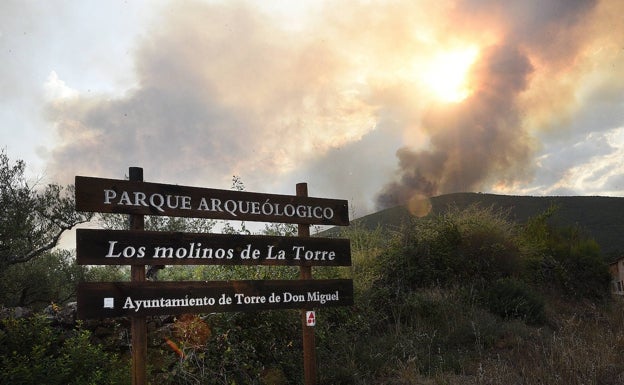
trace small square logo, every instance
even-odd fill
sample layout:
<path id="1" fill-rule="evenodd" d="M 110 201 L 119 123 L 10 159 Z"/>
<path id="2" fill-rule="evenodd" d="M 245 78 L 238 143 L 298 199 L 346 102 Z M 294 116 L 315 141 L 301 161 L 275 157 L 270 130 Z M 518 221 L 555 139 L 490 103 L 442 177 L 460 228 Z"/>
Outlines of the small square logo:
<path id="1" fill-rule="evenodd" d="M 104 302 L 103 307 L 105 308 L 114 309 L 114 298 L 106 297 L 105 299 L 104 297 Z"/>

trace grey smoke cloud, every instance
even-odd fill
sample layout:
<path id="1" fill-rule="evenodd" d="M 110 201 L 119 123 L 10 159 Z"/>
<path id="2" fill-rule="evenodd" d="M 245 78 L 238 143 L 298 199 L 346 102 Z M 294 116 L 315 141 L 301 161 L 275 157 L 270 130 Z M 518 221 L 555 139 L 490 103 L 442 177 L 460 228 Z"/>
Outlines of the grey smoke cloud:
<path id="1" fill-rule="evenodd" d="M 427 111 L 421 123 L 430 138 L 431 146 L 423 151 L 402 147 L 397 151 L 398 167 L 394 180 L 388 182 L 377 196 L 377 206 L 381 208 L 404 204 L 414 198 L 454 192 L 479 190 L 494 183 L 503 184 L 531 180 L 535 167 L 534 160 L 539 146 L 523 120 L 530 112 L 523 98 L 536 70 L 547 73 L 566 70 L 583 50 L 585 41 L 583 22 L 596 6 L 596 1 L 544 1 L 503 2 L 485 0 L 466 0 L 458 3 L 457 22 L 470 30 L 474 29 L 471 17 L 478 23 L 497 23 L 504 39 L 481 55 L 470 76 L 477 87 L 473 94 L 454 108 Z M 572 103 L 571 95 L 559 91 L 557 98 Z M 560 91 L 567 90 L 557 84 L 553 75 L 551 88 Z"/>
<path id="2" fill-rule="evenodd" d="M 491 48 L 476 65 L 472 76 L 480 80 L 480 86 L 470 97 L 450 111 L 447 107 L 442 110 L 430 110 L 423 120 L 423 125 L 430 137 L 430 149 L 414 151 L 404 146 L 396 152 L 399 162 L 399 180 L 388 184 L 376 199 L 381 207 L 389 207 L 407 202 L 414 196 L 433 196 L 440 193 L 475 190 L 488 176 L 525 164 L 531 152 L 530 140 L 520 126 L 519 112 L 516 106 L 516 96 L 525 89 L 532 67 L 525 55 L 514 47 L 499 46 Z"/>
<path id="3" fill-rule="evenodd" d="M 545 140 L 562 143 L 571 135 L 580 141 L 600 123 L 605 130 L 624 123 L 624 117 L 612 113 L 618 106 L 607 103 L 602 116 L 582 126 L 572 124 L 579 110 L 590 111 L 600 98 L 622 100 L 624 75 L 594 66 L 604 61 L 612 65 L 623 61 L 614 50 L 620 42 L 611 32 L 624 30 L 614 16 L 624 8 L 618 0 L 588 1 L 523 1 L 465 0 L 456 2 L 351 2 L 339 9 L 328 4 L 296 28 L 285 28 L 249 3 L 173 2 L 135 44 L 133 54 L 136 83 L 121 95 L 80 95 L 53 100 L 47 107 L 47 119 L 55 125 L 59 141 L 51 151 L 48 170 L 57 180 L 71 182 L 75 174 L 118 178 L 131 166 L 142 166 L 149 181 L 228 188 L 232 175 L 240 175 L 249 189 L 292 194 L 295 182 L 308 181 L 314 195 L 353 199 L 362 216 L 375 204 L 379 208 L 405 203 L 415 196 L 430 196 L 448 192 L 492 189 L 536 183 L 546 190 L 566 173 L 565 153 L 545 145 Z M 477 43 L 480 52 L 468 75 L 472 93 L 460 103 L 436 102 L 422 80 L 423 63 L 442 46 L 460 46 L 463 41 Z M 604 75 L 591 100 L 580 100 L 576 84 L 590 73 Z M 613 149 L 597 131 L 601 146 L 583 146 L 583 159 L 589 161 L 593 153 Z"/>
<path id="4" fill-rule="evenodd" d="M 345 68 L 337 59 L 340 55 L 333 46 L 305 36 L 293 37 L 271 25 L 271 20 L 247 7 L 186 2 L 173 3 L 160 24 L 140 42 L 136 55 L 137 86 L 121 97 L 83 96 L 58 100 L 49 106 L 48 117 L 56 124 L 62 143 L 53 150 L 51 172 L 66 180 L 75 174 L 117 175 L 131 165 L 143 166 L 152 178 L 180 183 L 204 183 L 208 180 L 226 186 L 233 174 L 241 175 L 248 184 L 257 185 L 269 178 L 287 173 L 312 157 L 321 156 L 331 149 L 358 139 L 374 127 L 366 107 L 355 93 L 346 96 L 341 81 Z"/>

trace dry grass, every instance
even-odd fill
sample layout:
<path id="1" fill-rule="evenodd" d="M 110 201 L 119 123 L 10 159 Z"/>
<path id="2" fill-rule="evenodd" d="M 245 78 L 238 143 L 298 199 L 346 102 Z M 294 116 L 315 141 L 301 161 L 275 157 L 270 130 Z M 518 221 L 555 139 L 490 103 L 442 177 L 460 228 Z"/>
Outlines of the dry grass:
<path id="1" fill-rule="evenodd" d="M 538 331 L 538 335 L 512 351 L 510 355 L 510 362 L 518 362 L 516 371 L 522 378 L 522 384 L 610 385 L 624 384 L 624 362 L 621 357 L 624 350 L 624 305 L 618 301 L 606 310 L 585 304 L 582 311 L 561 316 L 558 322 L 559 326 L 555 331 L 549 332 Z"/>
<path id="2" fill-rule="evenodd" d="M 383 380 L 383 384 L 404 385 L 600 385 L 624 385 L 624 302 L 618 299 L 608 306 L 600 307 L 589 304 L 578 305 L 576 308 L 558 309 L 565 312 L 553 317 L 553 327 L 547 327 L 524 329 L 514 333 L 512 328 L 498 341 L 470 364 L 464 366 L 461 374 L 444 372 L 425 374 L 420 372 L 418 364 L 415 360 L 399 362 L 389 376 Z"/>

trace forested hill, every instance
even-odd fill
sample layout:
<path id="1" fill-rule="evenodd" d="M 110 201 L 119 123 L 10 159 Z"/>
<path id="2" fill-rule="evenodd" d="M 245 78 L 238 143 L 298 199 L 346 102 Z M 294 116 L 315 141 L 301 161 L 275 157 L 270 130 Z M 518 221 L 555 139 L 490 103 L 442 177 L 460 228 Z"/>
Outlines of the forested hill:
<path id="1" fill-rule="evenodd" d="M 431 213 L 435 215 L 445 212 L 450 207 L 454 206 L 460 209 L 476 204 L 482 207 L 492 207 L 508 210 L 510 219 L 523 223 L 532 217 L 544 212 L 550 207 L 554 205 L 559 208 L 552 219 L 552 223 L 558 226 L 572 226 L 577 225 L 600 244 L 604 256 L 612 257 L 624 253 L 624 198 L 618 197 L 584 196 L 515 196 L 478 193 L 453 193 L 430 198 Z M 374 229 L 378 226 L 393 228 L 397 227 L 411 216 L 409 210 L 404 206 L 398 206 L 359 218 L 352 221 L 356 225 L 369 229 Z"/>

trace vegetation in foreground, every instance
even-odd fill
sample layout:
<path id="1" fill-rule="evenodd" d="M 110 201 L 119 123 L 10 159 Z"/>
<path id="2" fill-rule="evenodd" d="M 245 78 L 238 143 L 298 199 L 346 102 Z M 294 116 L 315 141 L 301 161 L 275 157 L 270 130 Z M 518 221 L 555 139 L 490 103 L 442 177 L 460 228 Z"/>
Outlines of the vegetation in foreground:
<path id="1" fill-rule="evenodd" d="M 455 210 L 405 223 L 399 231 L 348 229 L 343 235 L 352 239 L 353 268 L 315 268 L 315 278 L 353 277 L 356 293 L 353 308 L 325 308 L 318 311 L 317 342 L 320 384 L 586 384 L 607 385 L 624 383 L 624 364 L 620 358 L 624 349 L 624 303 L 609 296 L 610 275 L 596 243 L 584 235 L 581 228 L 552 228 L 548 219 L 557 213 L 551 209 L 521 226 L 508 220 L 504 213 L 491 208 L 473 206 L 465 210 Z M 297 311 L 267 311 L 254 313 L 231 313 L 181 316 L 164 328 L 150 328 L 150 382 L 154 384 L 292 384 L 302 383 L 300 319 Z M 124 320 L 79 324 L 67 328 L 54 324 L 53 318 L 38 315 L 24 318 L 2 317 L 0 328 L 0 384 L 129 384 L 129 353 L 127 325 Z M 127 271 L 117 267 L 76 267 L 70 252 L 45 252 L 24 262 L 6 264 L 0 273 L 0 304 L 58 311 L 48 303 L 62 304 L 75 298 L 74 286 L 78 280 L 127 280 Z M 159 273 L 160 280 L 188 279 L 195 280 L 296 278 L 297 271 L 290 268 L 198 266 L 194 267 L 168 267 Z M 152 225 L 158 228 L 183 228 L 189 224 L 172 219 L 160 219 Z M 272 233 L 292 233 L 292 228 L 276 226 L 265 229 Z M 10 238 L 2 238 L 3 245 L 9 246 Z M 11 239 L 20 239 L 14 232 Z"/>
<path id="2" fill-rule="evenodd" d="M 316 278 L 344 276 L 353 277 L 356 291 L 355 304 L 352 308 L 321 308 L 316 331 L 320 384 L 616 384 L 624 382 L 624 363 L 620 360 L 624 344 L 624 304 L 609 295 L 610 275 L 594 241 L 583 236 L 581 229 L 551 229 L 547 218 L 557 212 L 550 211 L 520 227 L 506 219 L 504 213 L 488 208 L 473 207 L 463 211 L 451 210 L 443 215 L 415 220 L 396 233 L 349 229 L 345 235 L 351 238 L 354 263 L 351 269 L 316 268 Z M 291 384 L 302 383 L 300 320 L 297 311 L 269 311 L 254 313 L 229 313 L 179 317 L 161 341 L 156 341 L 150 349 L 150 377 L 153 384 Z M 48 379 L 46 383 L 101 384 L 128 382 L 128 348 L 113 338 L 96 343 L 90 331 L 80 327 L 59 332 L 38 316 L 17 320 L 9 318 L 1 322 L 0 343 L 2 350 L 1 370 L 12 383 L 31 383 L 38 370 L 71 374 L 72 381 Z M 100 267 L 65 277 L 67 288 L 59 285 L 55 298 L 49 287 L 61 281 L 51 277 L 76 268 L 56 253 L 30 262 L 33 266 L 12 273 L 12 279 L 2 279 L 3 285 L 16 285 L 21 277 L 52 298 L 67 300 L 70 286 L 77 280 L 117 274 L 123 280 L 124 270 L 102 271 Z M 296 278 L 296 268 L 204 267 L 169 267 L 160 272 L 161 280 L 251 278 L 255 279 Z M 2 289 L 4 304 L 16 304 L 18 292 Z M 27 272 L 47 278 L 35 281 Z"/>

